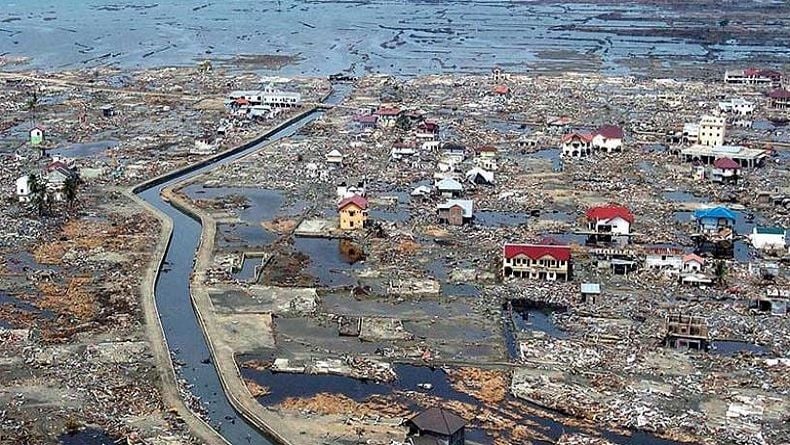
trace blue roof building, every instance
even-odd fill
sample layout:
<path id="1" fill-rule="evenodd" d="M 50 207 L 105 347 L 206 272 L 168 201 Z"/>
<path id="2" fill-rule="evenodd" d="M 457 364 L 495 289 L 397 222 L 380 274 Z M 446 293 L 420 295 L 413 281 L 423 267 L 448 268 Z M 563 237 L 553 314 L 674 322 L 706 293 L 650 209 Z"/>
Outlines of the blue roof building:
<path id="1" fill-rule="evenodd" d="M 735 222 L 737 216 L 735 212 L 725 207 L 717 207 L 713 208 L 694 211 L 694 217 L 697 221 L 698 231 L 704 234 L 708 234 L 727 235 L 724 237 L 731 240 L 734 230 Z"/>

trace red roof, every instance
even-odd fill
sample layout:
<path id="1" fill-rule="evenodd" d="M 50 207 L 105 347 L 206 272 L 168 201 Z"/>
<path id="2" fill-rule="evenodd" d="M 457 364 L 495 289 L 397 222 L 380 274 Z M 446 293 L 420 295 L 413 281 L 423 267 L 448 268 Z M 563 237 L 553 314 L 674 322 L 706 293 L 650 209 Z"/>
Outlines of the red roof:
<path id="1" fill-rule="evenodd" d="M 353 204 L 363 210 L 367 209 L 368 205 L 368 201 L 363 197 L 358 195 L 354 195 L 344 199 L 338 204 L 338 210 L 341 210 L 347 206 Z"/>
<path id="2" fill-rule="evenodd" d="M 525 255 L 534 260 L 538 260 L 546 256 L 551 257 L 558 261 L 569 261 L 571 257 L 571 250 L 569 246 L 544 245 L 528 244 L 510 244 L 506 243 L 503 250 L 505 258 L 510 259 L 519 255 Z"/>
<path id="3" fill-rule="evenodd" d="M 510 90 L 508 86 L 504 84 L 499 84 L 501 85 L 497 85 L 494 89 L 495 94 L 503 95 L 508 94 Z"/>
<path id="4" fill-rule="evenodd" d="M 398 108 L 394 108 L 380 107 L 374 114 L 378 115 L 379 116 L 397 116 L 401 114 L 401 110 Z"/>
<path id="5" fill-rule="evenodd" d="M 575 132 L 564 135 L 562 138 L 562 143 L 573 140 L 575 137 L 585 142 L 591 142 L 593 138 L 592 134 L 588 132 Z"/>
<path id="6" fill-rule="evenodd" d="M 47 172 L 55 170 L 61 168 L 67 169 L 69 168 L 67 164 L 61 161 L 53 161 L 47 165 L 45 169 Z"/>
<path id="7" fill-rule="evenodd" d="M 378 116 L 374 115 L 358 115 L 354 117 L 354 121 L 361 123 L 376 123 L 378 119 Z"/>
<path id="8" fill-rule="evenodd" d="M 623 206 L 615 204 L 608 204 L 610 205 L 593 207 L 587 210 L 586 214 L 587 220 L 610 220 L 614 218 L 619 217 L 631 223 L 635 220 L 634 216 L 629 209 Z"/>
<path id="9" fill-rule="evenodd" d="M 416 127 L 420 130 L 433 133 L 437 133 L 439 129 L 439 125 L 435 122 L 429 121 L 425 121 L 421 123 Z"/>
<path id="10" fill-rule="evenodd" d="M 769 97 L 773 99 L 790 99 L 790 91 L 783 89 L 775 89 L 769 93 Z"/>
<path id="11" fill-rule="evenodd" d="M 597 130 L 596 130 L 595 134 L 603 137 L 607 139 L 623 139 L 624 135 L 623 129 L 617 126 L 613 125 L 604 125 Z"/>
<path id="12" fill-rule="evenodd" d="M 237 98 L 235 101 L 236 104 L 241 106 L 244 105 L 249 105 L 250 103 L 251 102 L 247 99 L 242 97 L 243 98 Z"/>
<path id="13" fill-rule="evenodd" d="M 488 145 L 486 146 L 478 147 L 476 152 L 483 153 L 481 152 L 495 153 L 497 152 L 497 148 L 493 146 Z"/>
<path id="14" fill-rule="evenodd" d="M 732 159 L 727 157 L 723 157 L 715 160 L 714 163 L 714 167 L 718 169 L 725 170 L 736 170 L 741 168 L 740 164 Z"/>

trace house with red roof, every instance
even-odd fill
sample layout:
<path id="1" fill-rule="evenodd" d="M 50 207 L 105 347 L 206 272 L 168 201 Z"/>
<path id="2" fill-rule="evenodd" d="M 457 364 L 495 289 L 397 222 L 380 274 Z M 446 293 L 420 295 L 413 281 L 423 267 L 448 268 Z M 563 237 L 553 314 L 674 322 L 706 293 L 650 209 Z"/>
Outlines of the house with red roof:
<path id="1" fill-rule="evenodd" d="M 561 155 L 564 157 L 578 157 L 576 158 L 586 157 L 590 155 L 592 151 L 592 146 L 593 136 L 590 132 L 574 131 L 574 132 L 566 134 L 561 138 L 562 147 L 562 151 Z"/>
<path id="2" fill-rule="evenodd" d="M 540 280 L 555 281 L 560 280 L 569 281 L 572 273 L 571 254 L 570 247 L 566 245 L 548 244 L 525 244 L 505 243 L 503 247 L 503 276 L 525 278 Z"/>
<path id="3" fill-rule="evenodd" d="M 772 91 L 768 94 L 772 107 L 778 109 L 790 109 L 790 91 L 780 88 Z"/>
<path id="4" fill-rule="evenodd" d="M 711 180 L 715 182 L 737 182 L 738 176 L 741 169 L 742 168 L 740 164 L 731 158 L 727 157 L 722 157 L 714 161 L 712 170 L 711 171 Z"/>
<path id="5" fill-rule="evenodd" d="M 354 195 L 341 200 L 338 204 L 339 220 L 340 229 L 345 230 L 354 230 L 364 228 L 368 218 L 368 202 L 366 198 L 358 195 Z"/>
<path id="6" fill-rule="evenodd" d="M 597 234 L 610 236 L 613 235 L 629 235 L 631 226 L 635 220 L 633 213 L 626 207 L 618 204 L 606 204 L 608 205 L 596 206 L 588 209 L 585 214 L 588 224 L 589 230 Z"/>
<path id="7" fill-rule="evenodd" d="M 373 114 L 378 117 L 378 123 L 381 127 L 386 128 L 390 128 L 394 126 L 398 118 L 402 115 L 403 111 L 396 107 L 389 107 L 383 106 L 376 110 Z"/>
<path id="8" fill-rule="evenodd" d="M 608 153 L 618 152 L 622 150 L 624 136 L 624 132 L 621 127 L 613 125 L 603 125 L 593 133 L 592 146 L 593 149 Z"/>

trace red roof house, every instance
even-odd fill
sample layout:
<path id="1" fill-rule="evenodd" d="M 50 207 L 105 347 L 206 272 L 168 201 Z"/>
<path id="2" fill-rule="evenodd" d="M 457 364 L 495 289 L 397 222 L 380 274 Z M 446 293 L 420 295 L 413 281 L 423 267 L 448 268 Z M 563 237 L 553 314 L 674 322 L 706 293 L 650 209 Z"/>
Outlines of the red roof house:
<path id="1" fill-rule="evenodd" d="M 546 257 L 552 258 L 558 261 L 569 261 L 571 257 L 571 250 L 569 246 L 557 245 L 520 244 L 515 244 L 505 243 L 503 251 L 505 259 L 512 259 L 517 256 L 524 255 L 531 259 L 536 261 Z"/>
<path id="2" fill-rule="evenodd" d="M 714 163 L 714 167 L 721 170 L 737 170 L 741 169 L 740 164 L 732 159 L 727 157 L 723 157 L 715 160 Z"/>
<path id="3" fill-rule="evenodd" d="M 352 203 L 362 210 L 367 209 L 368 205 L 368 201 L 364 197 L 357 195 L 353 195 L 353 196 L 346 198 L 342 200 L 338 203 L 338 210 L 341 210 Z"/>
<path id="4" fill-rule="evenodd" d="M 603 206 L 599 206 L 593 207 L 587 210 L 586 214 L 585 214 L 588 220 L 603 221 L 611 220 L 618 217 L 632 224 L 634 222 L 635 218 L 631 211 L 626 207 L 616 204 L 610 204 Z"/>
<path id="5" fill-rule="evenodd" d="M 594 135 L 599 135 L 606 139 L 624 139 L 624 133 L 623 129 L 618 126 L 612 125 L 604 125 L 595 131 Z"/>
<path id="6" fill-rule="evenodd" d="M 578 140 L 583 142 L 587 144 L 591 142 L 593 138 L 593 134 L 586 132 L 574 132 L 566 134 L 562 137 L 562 143 L 566 144 L 574 140 Z"/>

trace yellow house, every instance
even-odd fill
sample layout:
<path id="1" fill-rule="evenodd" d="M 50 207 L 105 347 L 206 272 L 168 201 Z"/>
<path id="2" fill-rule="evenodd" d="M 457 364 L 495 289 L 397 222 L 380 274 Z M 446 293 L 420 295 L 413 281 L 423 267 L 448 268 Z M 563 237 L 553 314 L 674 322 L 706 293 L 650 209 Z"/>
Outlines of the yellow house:
<path id="1" fill-rule="evenodd" d="M 363 228 L 368 217 L 368 203 L 365 198 L 357 195 L 352 196 L 342 200 L 338 205 L 338 209 L 340 221 L 340 229 L 345 230 L 353 230 Z"/>

